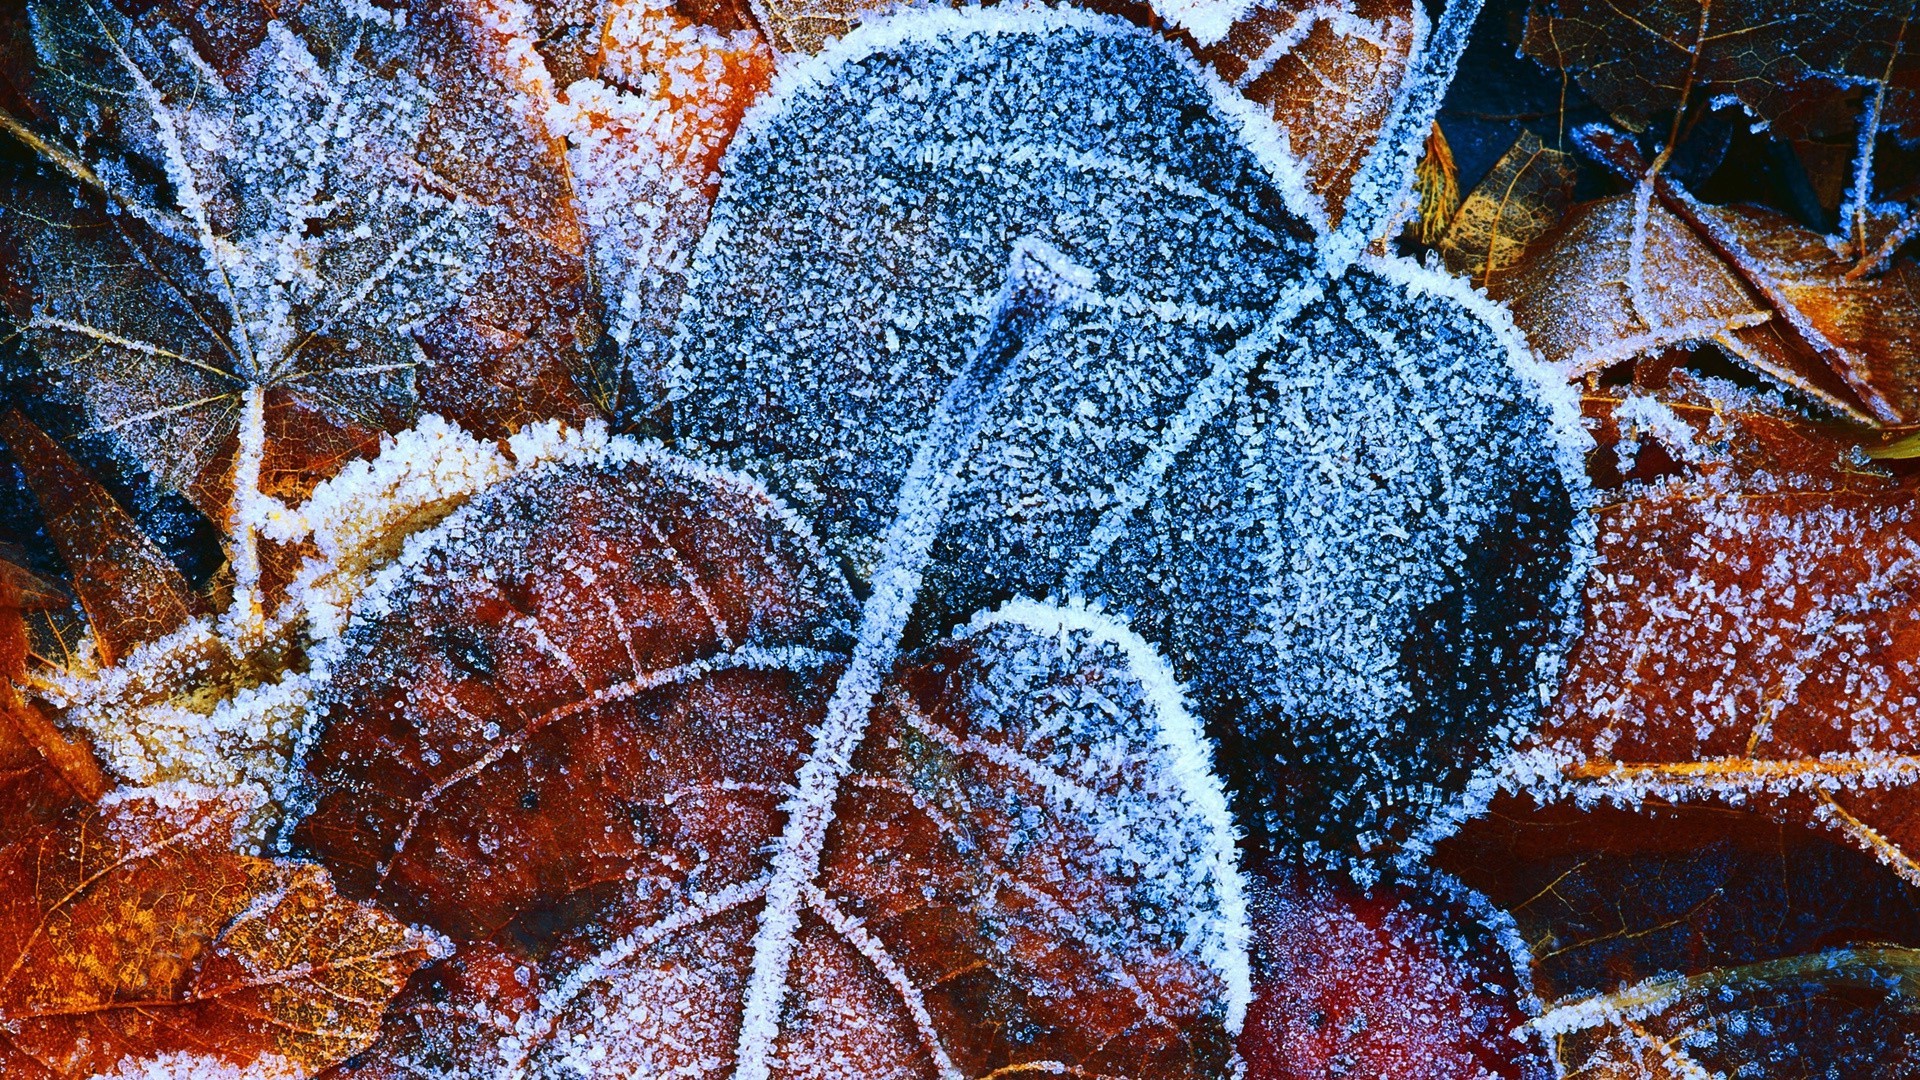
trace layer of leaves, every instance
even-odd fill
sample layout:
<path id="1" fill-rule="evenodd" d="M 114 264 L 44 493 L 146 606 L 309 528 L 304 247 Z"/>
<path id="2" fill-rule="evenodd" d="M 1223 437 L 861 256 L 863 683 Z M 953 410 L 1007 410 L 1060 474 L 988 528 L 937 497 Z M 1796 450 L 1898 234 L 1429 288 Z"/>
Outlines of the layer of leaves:
<path id="1" fill-rule="evenodd" d="M 235 855 L 231 849 L 233 827 L 246 808 L 227 796 L 159 789 L 115 794 L 97 807 L 73 800 L 49 820 L 11 833 L 0 859 L 0 1070 L 24 1080 L 81 1080 L 142 1059 L 185 1054 L 202 1063 L 318 1071 L 372 1042 L 385 1006 L 410 973 L 434 953 L 435 943 L 369 907 L 340 900 L 320 868 Z"/>
<path id="2" fill-rule="evenodd" d="M 1488 306 L 1403 262 L 1322 269 L 1302 216 L 1312 213 L 1278 161 L 1250 150 L 1235 112 L 1159 41 L 1112 21 L 1062 13 L 927 13 L 848 44 L 781 86 L 739 137 L 678 328 L 674 419 L 682 445 L 760 476 L 814 522 L 857 580 L 870 576 L 922 423 L 986 329 L 1014 246 L 1036 236 L 1095 273 L 1097 291 L 1029 341 L 1006 396 L 991 412 L 929 569 L 921 641 L 1005 595 L 1101 597 L 1166 653 L 1227 745 L 1250 819 L 1346 847 L 1382 848 L 1416 830 L 1535 706 L 1537 681 L 1552 659 L 1580 542 L 1555 422 Z"/>
<path id="3" fill-rule="evenodd" d="M 1545 808 L 1512 799 L 1441 846 L 1438 859 L 1511 913 L 1533 959 L 1533 985 L 1549 1007 L 1530 1027 L 1552 1040 L 1561 1074 L 1584 1080 L 1720 1076 L 1907 1076 L 1920 1062 L 1920 952 L 1916 948 L 1916 894 L 1862 855 L 1807 831 L 1732 811 L 1651 806 L 1640 810 Z"/>
<path id="4" fill-rule="evenodd" d="M 323 704 L 330 720 L 307 759 L 316 799 L 293 839 L 334 868 L 344 888 L 475 944 L 434 977 L 442 995 L 402 1004 L 389 1039 L 355 1067 L 372 1076 L 573 1075 L 577 1071 L 725 1075 L 750 1054 L 782 1074 L 983 1075 L 997 1070 L 1198 1077 L 1222 1073 L 1235 1019 L 1238 909 L 1224 809 L 1169 674 L 1137 638 L 1092 615 L 1020 605 L 974 623 L 894 674 L 819 805 L 802 799 L 847 643 L 851 598 L 792 519 L 755 486 L 625 442 L 597 455 L 533 470 L 488 492 L 411 547 L 390 590 L 370 595 L 333 656 Z M 766 924 L 791 917 L 787 967 L 765 1020 L 752 1013 Z M 821 849 L 789 886 L 793 817 L 818 821 Z"/>
<path id="5" fill-rule="evenodd" d="M 33 8 L 39 94 L 73 148 L 74 193 L 17 192 L 7 219 L 25 253 L 33 301 L 22 322 L 64 397 L 85 406 L 94 430 L 111 434 L 135 460 L 234 533 L 237 583 L 249 588 L 259 572 L 250 537 L 266 512 L 256 497 L 297 498 L 348 458 L 369 453 L 380 431 L 405 427 L 423 410 L 440 410 L 482 431 L 500 431 L 541 415 L 584 415 L 590 407 L 574 379 L 582 372 L 583 243 L 560 182 L 562 160 L 516 120 L 480 103 L 498 95 L 471 61 L 459 28 L 437 17 L 412 20 L 375 8 L 317 2 L 220 31 L 191 20 L 216 54 L 202 63 L 160 8 L 134 19 L 85 0 L 50 0 Z"/>
<path id="6" fill-rule="evenodd" d="M 1625 140 L 1611 131 L 1581 131 L 1583 144 L 1637 184 L 1631 193 L 1582 204 L 1517 267 L 1488 277 L 1489 293 L 1507 302 L 1532 343 L 1569 377 L 1577 377 L 1687 341 L 1713 340 L 1748 365 L 1852 418 L 1871 423 L 1905 423 L 1920 418 L 1920 354 L 1916 354 L 1914 328 L 1920 325 L 1920 264 L 1905 256 L 1876 267 L 1838 239 L 1823 236 L 1776 212 L 1756 207 L 1718 207 L 1701 204 L 1671 179 L 1651 173 Z"/>

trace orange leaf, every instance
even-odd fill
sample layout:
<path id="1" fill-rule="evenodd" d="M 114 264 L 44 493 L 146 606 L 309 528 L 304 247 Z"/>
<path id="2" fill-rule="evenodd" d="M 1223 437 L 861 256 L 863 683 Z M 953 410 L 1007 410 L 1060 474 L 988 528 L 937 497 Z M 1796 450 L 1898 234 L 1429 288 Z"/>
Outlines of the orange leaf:
<path id="1" fill-rule="evenodd" d="M 1633 478 L 1612 490 L 1600 509 L 1599 568 L 1588 582 L 1584 633 L 1571 654 L 1563 689 L 1530 746 L 1542 791 L 1754 803 L 1794 819 L 1824 820 L 1920 883 L 1915 787 L 1920 777 L 1913 703 L 1920 690 L 1920 475 L 1872 465 L 1856 453 L 1858 434 L 1815 425 L 1764 399 L 1733 395 L 1676 375 L 1673 388 L 1656 395 L 1636 391 L 1592 393 L 1586 405 L 1602 439 L 1595 472 Z"/>
<path id="2" fill-rule="evenodd" d="M 40 506 L 49 533 L 70 574 L 76 594 L 88 615 L 103 663 L 112 664 L 139 645 L 165 636 L 205 609 L 200 599 L 190 590 L 181 574 L 149 540 L 100 483 L 16 409 L 0 415 L 0 432 Z"/>
<path id="3" fill-rule="evenodd" d="M 10 1078 L 64 1080 L 94 1076 L 129 1060 L 160 1059 L 182 1070 L 218 1063 L 310 1074 L 371 1043 L 386 1002 L 435 948 L 430 940 L 369 907 L 343 902 L 318 867 L 239 856 L 229 848 L 235 821 L 251 807 L 230 799 L 157 789 L 67 811 L 56 823 L 15 836 L 0 852 L 0 1069 Z"/>
<path id="4" fill-rule="evenodd" d="M 1425 12 L 1412 0 L 1340 0 L 1333 4 L 1293 0 L 1266 0 L 1241 18 L 1217 44 L 1196 51 L 1200 59 L 1251 100 L 1266 107 L 1286 135 L 1291 151 L 1305 165 L 1309 189 L 1321 199 L 1330 226 L 1337 226 L 1354 179 L 1385 124 L 1407 71 L 1417 35 L 1424 35 Z"/>

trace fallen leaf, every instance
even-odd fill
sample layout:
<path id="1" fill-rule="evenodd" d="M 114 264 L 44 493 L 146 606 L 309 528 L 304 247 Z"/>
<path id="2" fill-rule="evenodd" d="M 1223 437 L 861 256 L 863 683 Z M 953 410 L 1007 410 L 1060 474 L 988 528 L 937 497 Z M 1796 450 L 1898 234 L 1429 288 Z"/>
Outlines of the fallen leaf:
<path id="1" fill-rule="evenodd" d="M 133 20 L 86 0 L 44 0 L 34 23 L 41 68 L 35 91 L 62 123 L 77 188 L 69 195 L 18 191 L 7 216 L 31 267 L 33 304 L 22 323 L 63 398 L 84 407 L 93 427 L 226 529 L 239 609 L 266 603 L 256 530 L 280 499 L 297 499 L 345 460 L 371 453 L 381 432 L 402 429 L 423 411 L 440 410 L 482 431 L 504 432 L 535 416 L 585 416 L 592 408 L 572 385 L 581 363 L 576 319 L 585 277 L 579 229 L 565 209 L 558 148 L 529 153 L 525 125 L 481 102 L 478 70 L 436 18 L 408 20 L 385 9 L 321 2 L 300 5 L 295 21 L 268 21 L 229 79 L 171 43 L 180 32 L 155 11 Z"/>
<path id="2" fill-rule="evenodd" d="M 455 1075 L 795 1071 L 987 1075 L 995 1070 L 1179 1077 L 1223 1075 L 1245 993 L 1229 825 L 1196 728 L 1164 666 L 1138 638 L 1097 615 L 1016 602 L 895 667 L 871 667 L 874 611 L 905 619 L 896 601 L 870 602 L 859 643 L 848 641 L 853 601 L 798 522 L 753 484 L 626 441 L 493 487 L 410 547 L 400 576 L 363 600 L 328 664 L 325 729 L 306 758 L 315 802 L 292 837 L 335 869 L 343 888 L 468 941 L 485 939 L 528 959 L 516 993 L 490 950 L 450 975 L 470 987 L 441 1005 L 408 1007 L 388 1044 L 355 1066 L 371 1077 L 447 1068 Z M 871 707 L 841 704 L 848 688 L 874 695 Z"/>
<path id="3" fill-rule="evenodd" d="M 1879 119 L 1885 130 L 1910 140 L 1920 135 L 1920 65 L 1907 38 L 1916 11 L 1912 2 L 1808 3 L 1797 0 L 1736 0 L 1711 4 L 1688 0 L 1535 0 L 1529 11 L 1522 51 L 1549 66 L 1571 71 L 1592 98 L 1630 128 L 1640 130 L 1657 113 L 1691 107 L 1695 96 L 1732 95 L 1754 118 L 1788 139 L 1827 134 L 1851 134 L 1862 113 L 1857 88 L 1863 84 L 1885 86 Z"/>
<path id="4" fill-rule="evenodd" d="M 1859 433 L 1812 423 L 1773 400 L 1678 376 L 1668 391 L 1596 391 L 1587 400 L 1602 443 L 1595 472 L 1613 480 L 1599 507 L 1599 562 L 1588 584 L 1583 631 L 1543 728 L 1526 743 L 1517 768 L 1542 794 L 1692 800 L 1755 805 L 1793 820 L 1820 820 L 1875 853 L 1908 879 L 1920 883 L 1913 784 L 1920 778 L 1912 716 L 1920 664 L 1920 523 L 1913 470 L 1889 471 L 1858 454 Z"/>
<path id="5" fill-rule="evenodd" d="M 86 612 L 101 663 L 111 665 L 141 645 L 162 638 L 205 610 L 205 604 L 188 586 L 181 574 L 147 538 L 98 481 L 16 409 L 0 415 L 0 434 L 40 506 L 48 532 L 66 567 L 76 594 Z"/>
<path id="6" fill-rule="evenodd" d="M 1437 121 L 1429 134 L 1416 170 L 1415 193 L 1419 201 L 1419 212 L 1413 225 L 1412 235 L 1416 243 L 1427 246 L 1437 244 L 1445 233 L 1460 205 L 1461 200 L 1458 185 L 1458 170 L 1449 145 Z"/>
<path id="7" fill-rule="evenodd" d="M 739 13 L 723 5 L 709 16 L 714 22 L 688 17 L 683 6 L 654 0 L 610 0 L 591 6 L 592 20 L 575 35 L 553 4 L 526 8 L 509 0 L 471 0 L 460 9 L 499 43 L 493 52 L 511 65 L 513 83 L 538 106 L 553 136 L 567 139 L 567 175 L 575 204 L 590 234 L 589 254 L 607 321 L 607 333 L 620 353 L 626 412 L 645 416 L 661 406 L 667 342 L 683 291 L 686 265 L 703 229 L 718 184 L 717 165 L 746 109 L 767 86 L 775 55 L 751 22 L 736 23 Z"/>
<path id="8" fill-rule="evenodd" d="M 1587 1080 L 1719 1076 L 1905 1076 L 1920 1064 L 1920 902 L 1911 888 L 1872 865 L 1869 858 L 1803 829 L 1728 810 L 1651 805 L 1636 809 L 1539 807 L 1522 800 L 1500 800 L 1490 814 L 1439 846 L 1438 861 L 1511 914 L 1532 957 L 1533 985 L 1548 1007 L 1528 1028 L 1551 1041 L 1561 1075 Z"/>
<path id="9" fill-rule="evenodd" d="M 1316 1080 L 1331 1076 L 1388 1076 L 1410 1080 L 1541 1080 L 1554 1074 L 1539 1042 L 1525 1032 L 1530 992 L 1503 937 L 1511 930 L 1485 902 L 1438 878 L 1426 887 L 1385 883 L 1363 888 L 1313 870 L 1273 866 L 1252 875 L 1250 910 L 1255 994 L 1239 1044 L 1250 1080 Z"/>
<path id="10" fill-rule="evenodd" d="M 1488 278 L 1488 293 L 1506 302 L 1532 344 L 1571 379 L 1687 341 L 1713 341 L 1745 365 L 1853 419 L 1895 425 L 1920 419 L 1920 359 L 1912 340 L 1920 321 L 1920 265 L 1905 257 L 1878 274 L 1862 274 L 1846 242 L 1816 234 L 1779 213 L 1751 207 L 1703 205 L 1665 175 L 1651 174 L 1628 143 L 1616 134 L 1589 127 L 1575 137 L 1636 186 L 1632 192 L 1576 206 L 1561 225 L 1511 270 Z"/>
<path id="11" fill-rule="evenodd" d="M 1199 59 L 1250 100 L 1266 108 L 1305 169 L 1307 186 L 1319 200 L 1327 225 L 1338 226 L 1356 176 L 1386 125 L 1418 50 L 1424 46 L 1430 29 L 1424 8 L 1411 0 L 1263 0 L 1241 15 L 1219 42 L 1196 51 Z"/>
<path id="12" fill-rule="evenodd" d="M 113 794 L 96 806 L 73 807 L 54 824 L 11 837 L 0 855 L 0 1023 L 0 1065 L 9 1077 L 81 1080 L 142 1059 L 184 1054 L 233 1066 L 293 1067 L 311 1074 L 370 1044 L 387 1001 L 438 946 L 368 906 L 340 901 L 321 868 L 236 855 L 230 849 L 231 829 L 246 809 L 231 798 L 156 789 Z"/>
<path id="13" fill-rule="evenodd" d="M 1006 595 L 1100 599 L 1166 653 L 1222 744 L 1248 826 L 1354 853 L 1389 849 L 1428 826 L 1518 729 L 1533 722 L 1581 565 L 1573 405 L 1542 386 L 1502 315 L 1463 285 L 1399 259 L 1351 261 L 1401 204 L 1365 200 L 1332 237 L 1313 238 L 1304 194 L 1287 185 L 1288 166 L 1235 117 L 1244 112 L 1150 34 L 1082 12 L 922 12 L 910 24 L 856 31 L 829 57 L 774 88 L 728 152 L 725 179 L 678 324 L 672 385 L 677 445 L 761 478 L 813 523 L 856 580 L 870 580 L 922 427 L 996 312 L 1010 250 L 1035 236 L 1095 273 L 1097 292 L 1034 335 L 960 480 L 950 524 L 938 539 L 912 641 L 924 642 Z M 1400 109 L 1407 165 L 1432 123 Z"/>
<path id="14" fill-rule="evenodd" d="M 1480 285 L 1519 262 L 1529 244 L 1558 225 L 1572 199 L 1575 175 L 1571 154 L 1544 146 L 1532 132 L 1525 131 L 1465 198 L 1436 244 L 1450 269 L 1467 275 Z"/>

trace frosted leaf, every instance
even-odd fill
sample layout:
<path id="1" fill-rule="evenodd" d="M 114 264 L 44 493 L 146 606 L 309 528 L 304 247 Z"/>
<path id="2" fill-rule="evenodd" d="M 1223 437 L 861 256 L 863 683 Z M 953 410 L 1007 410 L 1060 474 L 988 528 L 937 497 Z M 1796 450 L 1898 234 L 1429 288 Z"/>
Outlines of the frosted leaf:
<path id="1" fill-rule="evenodd" d="M 1704 1077 L 1906 1077 L 1920 1062 L 1920 893 L 1873 865 L 1870 857 L 1811 831 L 1721 807 L 1542 807 L 1521 799 L 1507 799 L 1443 844 L 1435 856 L 1511 914 L 1530 957 L 1534 989 L 1546 1006 L 1527 1028 L 1550 1046 L 1561 1075 L 1629 1078 Z"/>
<path id="2" fill-rule="evenodd" d="M 1353 883 L 1279 863 L 1252 875 L 1251 904 L 1256 995 L 1238 1049 L 1247 1060 L 1249 1080 L 1318 1080 L 1328 1076 L 1393 1077 L 1399 1080 L 1543 1080 L 1552 1073 L 1543 1041 L 1522 1026 L 1538 1012 L 1526 973 L 1527 953 L 1510 920 L 1479 897 L 1441 875 L 1426 874 L 1423 880 L 1358 888 Z"/>
<path id="3" fill-rule="evenodd" d="M 1920 840 L 1912 812 L 1920 773 L 1914 706 L 1920 699 L 1920 636 L 1911 614 L 1920 591 L 1920 521 L 1911 471 L 1886 469 L 1859 455 L 1860 431 L 1816 425 L 1778 398 L 1678 374 L 1659 392 L 1596 391 L 1587 397 L 1597 436 L 1614 452 L 1596 455 L 1596 475 L 1607 482 L 1598 509 L 1600 567 L 1587 583 L 1584 635 L 1571 653 L 1562 692 L 1509 768 L 1514 780 L 1545 797 L 1688 801 L 1753 806 L 1792 821 L 1816 821 L 1879 857 L 1909 882 L 1920 882 Z"/>
<path id="4" fill-rule="evenodd" d="M 1578 436 L 1566 398 L 1552 396 L 1505 319 L 1481 298 L 1405 262 L 1373 259 L 1347 269 L 1334 242 L 1313 247 L 1292 169 L 1259 149 L 1262 124 L 1164 43 L 1122 24 L 1081 13 L 1004 9 L 911 14 L 861 29 L 824 55 L 783 75 L 737 136 L 678 328 L 674 426 L 684 445 L 758 475 L 813 522 L 858 579 L 870 575 L 922 422 L 985 330 L 1011 247 L 1036 235 L 1095 273 L 1094 287 L 1035 337 L 1005 397 L 990 413 L 929 568 L 918 641 L 1006 595 L 1092 596 L 1120 613 L 1166 653 L 1238 763 L 1240 792 L 1265 823 L 1371 850 L 1414 832 L 1533 711 L 1551 679 L 1580 561 Z"/>
<path id="5" fill-rule="evenodd" d="M 1429 24 L 1424 6 L 1414 0 L 1265 0 L 1250 5 L 1218 42 L 1197 51 L 1196 56 L 1238 92 L 1267 109 L 1304 171 L 1304 178 L 1329 223 L 1339 224 L 1355 177 L 1387 127 L 1412 64 L 1427 42 Z"/>
<path id="6" fill-rule="evenodd" d="M 556 88 L 542 63 L 538 78 L 546 80 L 546 120 L 556 135 L 566 137 L 573 194 L 590 234 L 590 252 L 613 340 L 621 350 L 640 409 L 656 405 L 662 393 L 658 381 L 691 254 L 704 227 L 717 183 L 717 163 L 746 107 L 766 87 L 774 56 L 752 28 L 723 32 L 686 17 L 661 0 L 612 0 L 599 15 L 598 39 L 588 67 L 594 74 Z M 529 65 L 542 62 L 535 52 L 530 15 L 502 3 L 501 21 L 526 44 Z"/>
<path id="7" fill-rule="evenodd" d="M 292 581 L 288 600 L 267 618 L 261 638 L 244 646 L 219 632 L 213 619 L 201 618 L 136 650 L 111 667 L 79 665 L 46 674 L 41 694 L 59 709 L 62 723 L 83 732 L 111 774 L 139 786 L 179 781 L 217 788 L 252 787 L 268 791 L 272 800 L 249 821 L 256 841 L 278 826 L 280 807 L 288 792 L 287 768 L 296 742 L 312 725 L 313 682 L 306 654 L 313 644 L 336 635 L 352 603 L 399 554 L 407 537 L 447 516 L 477 492 L 545 462 L 604 449 L 607 434 L 600 424 L 577 430 L 550 423 L 528 427 L 501 447 L 480 441 L 433 415 L 411 429 L 383 439 L 378 457 L 351 463 L 315 487 L 308 501 L 272 515 L 263 525 L 267 539 L 304 545 L 314 552 Z"/>
<path id="8" fill-rule="evenodd" d="M 66 198 L 26 190 L 13 197 L 7 219 L 31 266 L 32 313 L 23 326 L 62 398 L 82 407 L 91 426 L 164 484 L 183 493 L 228 533 L 235 596 L 223 623 L 237 636 L 253 636 L 297 555 L 261 550 L 256 533 L 268 516 L 429 408 L 485 430 L 512 428 L 531 416 L 580 416 L 591 409 L 573 382 L 580 370 L 581 234 L 571 216 L 541 209 L 565 204 L 560 159 L 544 160 L 524 124 L 488 105 L 485 80 L 457 26 L 344 0 L 320 0 L 237 36 L 255 42 L 244 52 L 222 37 L 223 68 L 209 66 L 176 27 L 152 11 L 137 21 L 83 0 L 45 0 L 32 8 L 40 93 L 89 171 Z"/>
<path id="9" fill-rule="evenodd" d="M 1180 1077 L 1222 1074 L 1246 994 L 1243 909 L 1223 797 L 1172 674 L 1139 638 L 1096 613 L 1013 602 L 905 661 L 885 679 L 841 760 L 817 757 L 840 733 L 833 705 L 848 657 L 852 601 L 795 519 L 752 483 L 619 439 L 600 452 L 533 469 L 491 490 L 409 545 L 398 574 L 365 596 L 328 662 L 327 723 L 308 757 L 315 808 L 292 837 L 333 867 L 344 888 L 476 943 L 445 971 L 441 1003 L 405 1009 L 362 1068 L 366 1076 L 727 1075 L 750 1054 L 778 1076 L 984 1075 L 998 1068 Z M 752 1018 L 767 926 L 792 926 L 765 1026 Z M 818 821 L 820 847 L 804 865 L 789 834 L 795 820 Z M 812 775 L 827 777 L 822 799 L 809 796 Z"/>

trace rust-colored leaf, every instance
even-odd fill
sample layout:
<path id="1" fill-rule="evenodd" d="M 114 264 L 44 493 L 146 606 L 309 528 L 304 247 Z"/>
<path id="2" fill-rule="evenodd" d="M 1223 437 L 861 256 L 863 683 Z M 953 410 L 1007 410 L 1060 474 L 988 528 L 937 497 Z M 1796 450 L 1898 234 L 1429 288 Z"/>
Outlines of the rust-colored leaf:
<path id="1" fill-rule="evenodd" d="M 1881 125 L 1909 140 L 1920 133 L 1920 62 L 1912 45 L 1915 9 L 1911 0 L 1871 3 L 1818 3 L 1788 0 L 1535 0 L 1529 13 L 1523 51 L 1550 66 L 1572 71 L 1588 95 L 1627 125 L 1639 130 L 1657 113 L 1682 108 L 1713 95 L 1730 94 L 1773 131 L 1794 139 L 1823 134 L 1851 134 L 1862 113 L 1859 86 L 1885 85 Z"/>
<path id="2" fill-rule="evenodd" d="M 1427 890 L 1403 884 L 1378 884 L 1366 889 L 1309 870 L 1271 867 L 1253 876 L 1251 899 L 1255 995 L 1239 1045 L 1251 1080 L 1318 1080 L 1333 1076 L 1393 1077 L 1402 1080 L 1540 1080 L 1553 1074 L 1540 1045 L 1525 1035 L 1527 992 L 1493 909 L 1467 896 L 1449 897 L 1439 881 Z"/>
<path id="3" fill-rule="evenodd" d="M 1591 392 L 1586 406 L 1602 440 L 1594 471 L 1614 483 L 1598 510 L 1600 570 L 1588 582 L 1583 635 L 1571 655 L 1563 687 L 1526 756 L 1541 791 L 1753 804 L 1790 819 L 1824 821 L 1920 883 L 1920 804 L 1914 799 L 1920 768 L 1911 702 L 1920 696 L 1920 480 L 1909 467 L 1893 472 L 1858 454 L 1859 433 L 1815 425 L 1778 404 L 1676 376 L 1670 390 Z"/>
<path id="4" fill-rule="evenodd" d="M 0 433 L 40 506 L 48 532 L 68 569 L 75 591 L 88 616 L 102 661 L 110 665 L 139 645 L 169 634 L 204 609 L 181 575 L 101 485 L 17 409 L 0 416 Z"/>
<path id="5" fill-rule="evenodd" d="M 371 1043 L 387 1000 L 435 949 L 431 941 L 367 906 L 342 902 L 319 867 L 245 857 L 231 852 L 232 829 L 245 807 L 229 799 L 160 790 L 115 795 L 96 807 L 75 807 L 54 824 L 10 838 L 0 855 L 0 1069 L 24 1080 L 81 1080 L 132 1061 L 151 1060 L 182 1073 L 219 1065 L 278 1067 L 298 1075 L 322 1069 Z"/>
<path id="6" fill-rule="evenodd" d="M 700 14 L 664 0 L 609 0 L 575 9 L 563 4 L 539 5 L 530 22 L 523 7 L 494 0 L 465 0 L 459 10 L 485 36 L 522 97 L 536 103 L 555 137 L 567 139 L 566 177 L 591 239 L 589 253 L 612 347 L 622 355 L 628 411 L 646 415 L 662 404 L 661 374 L 667 365 L 669 340 L 684 288 L 684 275 L 717 190 L 719 161 L 744 113 L 771 80 L 774 52 L 751 20 L 743 22 L 744 7 L 721 4 Z"/>
<path id="7" fill-rule="evenodd" d="M 1570 154 L 1544 146 L 1536 135 L 1525 130 L 1460 204 L 1436 246 L 1452 270 L 1469 275 L 1480 285 L 1519 262 L 1528 244 L 1557 226 L 1571 201 L 1575 176 Z"/>
<path id="8" fill-rule="evenodd" d="M 1521 799 L 1500 799 L 1489 814 L 1440 846 L 1436 859 L 1511 914 L 1532 960 L 1533 983 L 1547 1010 L 1528 1027 L 1551 1040 L 1561 1075 L 1586 1080 L 1709 1076 L 1797 1076 L 1902 1077 L 1920 1065 L 1920 1013 L 1914 997 L 1920 978 L 1920 896 L 1864 856 L 1808 830 L 1732 810 L 1649 805 L 1637 809 L 1541 807 Z"/>
<path id="9" fill-rule="evenodd" d="M 325 729 L 307 758 L 315 805 L 293 838 L 335 868 L 343 888 L 470 942 L 485 940 L 523 957 L 525 994 L 539 994 L 507 1045 L 485 1003 L 497 976 L 446 1008 L 420 1003 L 359 1067 L 371 1076 L 413 1075 L 409 1062 L 436 1061 L 452 1075 L 722 1074 L 759 1065 L 783 1075 L 1035 1072 L 1172 1077 L 1221 1075 L 1240 994 L 1226 897 L 1235 890 L 1224 805 L 1207 787 L 1196 728 L 1164 667 L 1139 640 L 1095 615 L 1022 604 L 978 620 L 896 671 L 835 765 L 815 743 L 835 736 L 829 702 L 846 666 L 851 597 L 795 522 L 754 485 L 619 441 L 604 452 L 522 475 L 485 494 L 438 527 L 391 590 L 368 599 L 329 664 Z M 816 855 L 795 854 L 796 834 L 817 837 Z"/>
<path id="10" fill-rule="evenodd" d="M 1243 15 L 1220 41 L 1197 52 L 1201 60 L 1251 100 L 1267 108 L 1305 168 L 1309 188 L 1321 200 L 1330 226 L 1337 226 L 1355 178 L 1385 124 L 1407 73 L 1417 41 L 1426 35 L 1425 10 L 1411 0 L 1338 0 L 1332 4 L 1299 0 L 1267 0 Z"/>
<path id="11" fill-rule="evenodd" d="M 1901 258 L 1879 273 L 1865 274 L 1850 244 L 1806 229 L 1780 213 L 1752 207 L 1719 207 L 1702 204 L 1666 176 L 1650 172 L 1625 139 L 1602 129 L 1585 129 L 1576 136 L 1609 167 L 1636 182 L 1633 192 L 1582 204 L 1512 270 L 1489 277 L 1488 292 L 1506 301 L 1531 343 L 1573 378 L 1686 341 L 1713 341 L 1743 363 L 1851 418 L 1872 424 L 1920 422 L 1920 360 L 1915 331 L 1920 325 L 1920 264 Z"/>

